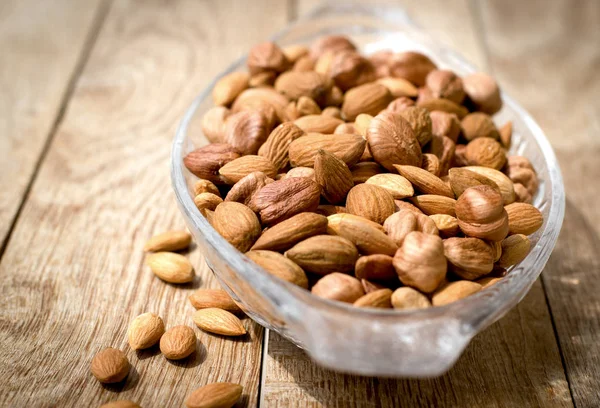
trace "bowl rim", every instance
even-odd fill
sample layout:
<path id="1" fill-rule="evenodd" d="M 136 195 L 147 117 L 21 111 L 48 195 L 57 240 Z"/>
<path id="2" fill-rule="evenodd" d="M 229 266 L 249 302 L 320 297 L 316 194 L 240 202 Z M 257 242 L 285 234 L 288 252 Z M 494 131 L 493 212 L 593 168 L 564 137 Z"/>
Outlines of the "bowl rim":
<path id="1" fill-rule="evenodd" d="M 350 304 L 317 297 L 307 291 L 275 277 L 256 264 L 221 237 L 197 209 L 189 192 L 184 174 L 188 170 L 183 166 L 182 152 L 189 124 L 196 111 L 205 99 L 211 95 L 211 91 L 218 80 L 224 76 L 239 69 L 246 59 L 247 54 L 235 60 L 232 64 L 219 74 L 204 88 L 187 109 L 177 129 L 171 152 L 171 177 L 172 185 L 180 209 L 203 235 L 207 242 L 232 268 L 258 290 L 265 290 L 280 298 L 287 295 L 287 300 L 305 304 L 303 296 L 310 296 L 311 306 L 329 309 L 333 312 L 350 313 L 359 318 L 400 318 L 413 317 L 427 319 L 434 319 L 452 312 L 459 313 L 463 309 L 473 310 L 469 305 L 474 305 L 491 296 L 500 299 L 504 293 L 510 296 L 505 302 L 519 302 L 539 274 L 530 283 L 523 279 L 519 287 L 510 287 L 511 279 L 503 279 L 494 286 L 495 291 L 489 291 L 487 287 L 475 294 L 447 305 L 415 310 L 357 308 Z M 503 102 L 517 113 L 530 129 L 547 165 L 549 177 L 548 182 L 552 190 L 549 213 L 543 224 L 539 240 L 527 256 L 515 268 L 536 255 L 534 249 L 542 245 L 535 261 L 545 265 L 557 240 L 563 220 L 565 203 L 563 180 L 556 156 L 545 134 L 529 113 L 504 91 L 502 95 Z M 490 301 L 488 307 L 479 308 L 479 321 L 471 325 L 476 329 L 500 316 L 504 312 Z M 306 16 L 287 26 L 272 37 L 271 41 L 276 41 L 292 30 L 320 16 L 318 8 Z M 476 68 L 457 52 L 441 44 L 437 44 L 438 49 L 457 58 L 473 72 Z M 398 32 L 402 32 L 401 25 L 412 24 L 412 28 L 420 30 L 409 18 L 398 25 Z M 380 7 L 377 15 L 371 15 L 381 20 Z M 402 9 L 395 7 L 396 11 L 406 15 Z M 425 33 L 425 39 L 434 40 Z M 359 8 L 362 14 L 365 8 Z M 552 219 L 552 228 L 548 221 Z M 321 8 L 326 8 L 331 6 L 325 5 Z"/>

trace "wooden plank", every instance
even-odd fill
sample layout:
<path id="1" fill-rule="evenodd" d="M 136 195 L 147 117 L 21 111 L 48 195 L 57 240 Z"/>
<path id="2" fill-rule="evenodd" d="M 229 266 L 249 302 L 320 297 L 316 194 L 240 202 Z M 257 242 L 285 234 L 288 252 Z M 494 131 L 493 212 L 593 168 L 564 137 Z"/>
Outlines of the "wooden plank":
<path id="1" fill-rule="evenodd" d="M 501 4 L 490 0 L 482 4 L 483 25 L 486 29 L 486 39 L 489 45 L 491 66 L 505 88 L 519 99 L 540 123 L 556 149 L 564 178 L 567 200 L 565 220 L 559 241 L 542 276 L 575 404 L 579 407 L 598 406 L 600 399 L 600 301 L 597 296 L 600 289 L 600 263 L 597 255 L 600 250 L 600 212 L 596 198 L 600 167 L 597 157 L 600 153 L 599 123 L 600 111 L 600 79 L 597 68 L 600 57 L 600 3 L 594 0 L 573 2 L 564 0 L 519 2 L 512 0 Z"/>
<path id="2" fill-rule="evenodd" d="M 68 86 L 76 70 L 88 39 L 93 30 L 94 19 L 100 15 L 102 0 L 93 0 L 85 2 L 75 2 L 68 0 L 59 0 L 52 2 L 6 0 L 0 3 L 0 49 L 2 53 L 2 63 L 0 67 L 0 171 L 0 256 L 9 231 L 23 199 L 53 126 L 63 104 L 63 99 Z"/>
<path id="3" fill-rule="evenodd" d="M 363 407 L 390 406 L 512 407 L 531 406 L 573 406 L 542 288 L 539 280 L 522 302 L 502 319 L 475 338 L 457 364 L 446 374 L 438 378 L 427 380 L 402 380 L 360 377 L 335 373 L 317 366 L 300 350 L 273 332 L 269 332 L 268 351 L 264 364 L 265 379 L 262 385 L 262 398 L 266 406 L 324 406 Z M 415 20 L 425 28 L 443 31 L 445 35 L 436 35 L 448 44 L 462 51 L 465 56 L 484 69 L 487 65 L 478 27 L 471 16 L 469 4 L 465 1 L 442 2 L 431 0 L 424 3 L 403 2 Z M 297 8 L 301 14 L 304 10 L 304 1 L 300 1 Z"/>
<path id="4" fill-rule="evenodd" d="M 181 406 L 188 392 L 211 381 L 233 381 L 244 385 L 244 405 L 256 406 L 260 367 L 262 328 L 246 319 L 249 337 L 237 341 L 211 336 L 197 330 L 200 351 L 193 357 L 180 363 L 167 362 L 156 350 L 136 354 L 127 348 L 125 334 L 129 322 L 140 313 L 151 311 L 163 316 L 168 327 L 180 324 L 193 325 L 187 296 L 198 286 L 214 287 L 216 283 L 195 250 L 190 255 L 198 276 L 194 284 L 178 287 L 160 282 L 144 265 L 143 242 L 155 233 L 183 226 L 170 188 L 168 158 L 176 127 L 186 107 L 215 74 L 254 43 L 262 40 L 286 23 L 286 8 L 267 0 L 246 6 L 234 1 L 211 2 L 126 0 L 113 3 L 86 67 L 78 81 L 67 110 L 15 228 L 0 267 L 3 280 L 0 299 L 0 401 L 6 406 L 96 406 L 115 399 L 131 399 L 146 407 Z M 108 345 L 125 350 L 133 368 L 124 386 L 102 387 L 92 377 L 88 369 L 93 354 Z"/>

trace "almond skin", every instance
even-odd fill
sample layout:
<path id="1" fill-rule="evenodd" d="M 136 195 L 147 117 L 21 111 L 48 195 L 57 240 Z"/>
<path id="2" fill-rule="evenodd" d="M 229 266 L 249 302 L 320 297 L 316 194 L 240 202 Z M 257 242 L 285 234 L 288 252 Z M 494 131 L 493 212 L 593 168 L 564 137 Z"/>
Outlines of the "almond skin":
<path id="1" fill-rule="evenodd" d="M 148 256 L 146 263 L 155 275 L 166 282 L 179 284 L 192 282 L 194 278 L 194 273 L 193 268 L 189 260 L 182 255 L 176 253 L 166 252 L 157 252 Z"/>
<path id="2" fill-rule="evenodd" d="M 336 214 L 328 217 L 328 233 L 346 238 L 352 242 L 363 255 L 382 254 L 392 256 L 396 253 L 397 247 L 393 240 L 384 233 L 381 225 L 362 217 L 351 214 Z"/>
<path id="3" fill-rule="evenodd" d="M 526 257 L 530 249 L 530 242 L 527 236 L 522 234 L 515 234 L 506 238 L 501 242 L 502 250 L 501 255 L 497 263 L 501 267 L 507 268 L 520 262 Z"/>
<path id="4" fill-rule="evenodd" d="M 164 321 L 157 315 L 153 313 L 145 313 L 136 317 L 131 323 L 128 330 L 128 343 L 133 350 L 145 349 L 150 347 L 157 343 L 165 331 Z"/>
<path id="5" fill-rule="evenodd" d="M 445 214 L 455 216 L 455 210 L 456 200 L 442 195 L 424 194 L 410 198 L 411 202 L 426 215 L 441 214 Z"/>
<path id="6" fill-rule="evenodd" d="M 340 119 L 328 116 L 319 115 L 315 114 L 316 115 L 307 115 L 299 118 L 294 121 L 294 124 L 307 133 L 313 133 L 332 134 L 339 125 L 345 123 Z"/>
<path id="7" fill-rule="evenodd" d="M 211 308 L 219 308 L 234 313 L 239 313 L 242 311 L 238 305 L 234 301 L 225 290 L 219 289 L 198 289 L 191 295 L 189 297 L 190 302 L 194 308 L 198 309 Z"/>
<path id="8" fill-rule="evenodd" d="M 406 178 L 420 191 L 425 194 L 439 195 L 454 198 L 454 194 L 448 185 L 445 183 L 438 177 L 419 167 L 404 165 L 394 165 L 394 167 L 400 174 Z"/>
<path id="9" fill-rule="evenodd" d="M 392 195 L 394 199 L 400 199 L 410 197 L 414 195 L 414 190 L 412 184 L 404 177 L 397 174 L 384 173 L 382 174 L 376 174 L 365 181 L 366 184 L 371 184 L 385 189 Z"/>
<path id="10" fill-rule="evenodd" d="M 179 360 L 187 357 L 193 353 L 196 349 L 196 336 L 192 328 L 183 325 L 179 325 L 171 328 L 164 333 L 160 340 L 160 349 L 162 353 L 167 359 L 174 360 Z"/>
<path id="11" fill-rule="evenodd" d="M 307 212 L 314 211 L 317 207 L 319 203 L 321 188 L 317 183 L 310 179 L 305 177 L 295 177 L 276 181 L 267 185 L 255 194 L 250 206 L 253 210 L 260 213 L 260 219 L 263 224 L 275 224 L 302 212 Z"/>
<path id="12" fill-rule="evenodd" d="M 309 212 L 304 212 L 293 216 L 286 220 L 270 228 L 266 229 L 253 246 L 251 250 L 262 250 L 281 251 L 289 248 L 301 241 L 312 236 L 326 233 L 327 227 L 327 219 L 325 216 Z"/>
<path id="13" fill-rule="evenodd" d="M 502 102 L 499 88 L 495 80 L 489 75 L 482 73 L 475 73 L 463 77 L 463 87 L 471 103 L 475 106 L 476 110 L 492 115 L 500 110 L 502 106 Z"/>
<path id="14" fill-rule="evenodd" d="M 277 169 L 269 159 L 258 155 L 248 155 L 237 158 L 220 168 L 219 173 L 225 181 L 233 185 L 249 174 L 255 172 L 263 172 L 267 177 L 274 178 L 277 173 Z"/>
<path id="15" fill-rule="evenodd" d="M 189 247 L 191 240 L 191 233 L 185 231 L 172 230 L 174 231 L 168 231 L 154 236 L 149 240 L 146 243 L 144 247 L 144 251 L 154 252 L 163 251 L 177 251 Z"/>
<path id="16" fill-rule="evenodd" d="M 235 202 L 224 202 L 218 205 L 212 217 L 212 224 L 216 231 L 232 245 L 242 252 L 247 252 L 261 233 L 261 228 L 260 223 L 255 213 L 243 204 Z"/>
<path id="17" fill-rule="evenodd" d="M 241 92 L 247 88 L 250 77 L 248 73 L 244 72 L 233 72 L 219 79 L 213 89 L 212 94 L 215 105 L 228 105 L 235 100 L 235 99 Z"/>
<path id="18" fill-rule="evenodd" d="M 372 82 L 355 87 L 348 90 L 345 95 L 342 107 L 342 114 L 347 121 L 354 121 L 357 116 L 362 113 L 373 115 L 377 115 L 380 111 L 384 110 L 393 99 L 389 89 L 380 84 Z"/>
<path id="19" fill-rule="evenodd" d="M 187 408 L 230 408 L 235 405 L 241 396 L 244 388 L 240 385 L 232 383 L 222 383 L 212 383 L 199 388 L 192 392 L 187 398 L 185 402 Z"/>
<path id="20" fill-rule="evenodd" d="M 199 178 L 209 180 L 217 184 L 224 184 L 219 174 L 219 169 L 229 162 L 240 157 L 240 153 L 230 145 L 225 143 L 213 143 L 193 151 L 187 155 L 183 160 L 184 164 L 188 170 Z"/>
<path id="21" fill-rule="evenodd" d="M 353 187 L 348 193 L 346 201 L 346 208 L 349 213 L 360 216 L 381 224 L 395 211 L 395 205 L 393 196 L 386 190 L 378 186 L 370 184 L 360 184 Z"/>
<path id="22" fill-rule="evenodd" d="M 509 235 L 518 234 L 530 235 L 537 231 L 543 225 L 543 217 L 540 211 L 530 204 L 524 203 L 513 203 L 505 207 L 508 214 Z"/>
<path id="23" fill-rule="evenodd" d="M 390 171 L 395 171 L 394 164 L 402 164 L 420 166 L 422 159 L 421 154 L 421 148 L 409 122 L 399 115 L 392 112 L 387 111 L 381 113 L 374 117 L 369 126 L 366 133 L 366 138 L 369 144 L 370 150 L 375 160 L 381 165 Z"/>
<path id="24" fill-rule="evenodd" d="M 504 166 L 506 162 L 506 154 L 503 148 L 498 141 L 488 137 L 481 137 L 476 139 L 475 139 L 467 144 L 466 152 L 466 158 L 469 164 L 472 165 L 488 167 L 498 170 Z"/>
<path id="25" fill-rule="evenodd" d="M 448 260 L 450 269 L 455 273 L 465 279 L 474 280 L 479 278 L 491 272 L 494 265 L 494 255 L 490 247 L 484 241 L 477 238 L 450 238 L 443 241 L 445 255 Z"/>
<path id="26" fill-rule="evenodd" d="M 355 276 L 360 279 L 376 280 L 376 281 L 393 279 L 397 276 L 392 263 L 394 259 L 390 256 L 382 254 L 375 254 L 373 255 L 361 256 L 356 263 L 355 270 Z"/>
<path id="27" fill-rule="evenodd" d="M 343 237 L 326 235 L 317 235 L 300 242 L 285 252 L 285 256 L 297 264 L 306 271 L 324 275 L 335 271 L 346 272 L 352 271 L 358 257 L 358 251 L 352 242 Z"/>
<path id="28" fill-rule="evenodd" d="M 117 383 L 123 380 L 129 373 L 130 365 L 125 355 L 122 351 L 112 348 L 106 348 L 95 355 L 91 363 L 91 372 L 98 381 L 104 384 L 108 384 Z"/>
<path id="29" fill-rule="evenodd" d="M 271 274 L 281 279 L 306 289 L 308 288 L 308 280 L 306 275 L 300 267 L 289 259 L 282 255 L 276 252 L 263 250 L 253 250 L 246 253 L 247 256 Z"/>
<path id="30" fill-rule="evenodd" d="M 225 201 L 230 201 L 239 202 L 245 205 L 249 205 L 256 193 L 264 186 L 274 181 L 273 179 L 269 177 L 263 172 L 257 171 L 258 172 L 253 172 L 240 179 L 231 189 L 226 196 Z"/>
<path id="31" fill-rule="evenodd" d="M 289 164 L 288 150 L 291 142 L 304 135 L 304 131 L 294 124 L 290 122 L 285 122 L 274 129 L 269 135 L 266 141 L 258 150 L 258 155 L 268 158 L 278 171 Z"/>
<path id="32" fill-rule="evenodd" d="M 408 287 L 401 287 L 396 289 L 393 293 L 391 297 L 391 302 L 394 309 L 404 310 L 430 308 L 431 307 L 431 303 L 427 297 L 418 291 L 412 288 Z"/>
<path id="33" fill-rule="evenodd" d="M 238 336 L 246 334 L 246 330 L 238 317 L 228 311 L 217 308 L 206 308 L 202 309 L 199 309 L 194 312 L 193 319 L 194 323 L 201 329 L 207 332 L 227 336 Z"/>
<path id="34" fill-rule="evenodd" d="M 315 295 L 324 298 L 349 303 L 353 303 L 365 294 L 361 282 L 357 279 L 351 276 L 342 273 L 334 272 L 322 278 L 312 287 L 311 292 Z"/>
<path id="35" fill-rule="evenodd" d="M 461 124 L 464 137 L 468 142 L 480 137 L 489 137 L 493 139 L 498 140 L 500 136 L 498 131 L 491 117 L 485 113 L 479 112 L 475 112 L 469 114 L 462 119 Z"/>
<path id="36" fill-rule="evenodd" d="M 293 167 L 313 167 L 316 156 L 319 149 L 327 151 L 344 161 L 349 166 L 358 162 L 364 151 L 366 142 L 360 135 L 352 134 L 338 134 L 334 135 L 312 134 L 308 134 L 297 139 L 292 142 L 289 147 L 289 156 L 290 162 Z"/>
<path id="37" fill-rule="evenodd" d="M 432 304 L 435 306 L 441 306 L 460 300 L 478 292 L 482 289 L 481 285 L 475 282 L 466 281 L 462 280 L 463 281 L 456 281 L 448 283 L 440 287 L 432 296 Z"/>
<path id="38" fill-rule="evenodd" d="M 366 294 L 362 296 L 352 304 L 356 307 L 381 308 L 387 309 L 392 308 L 391 299 L 392 291 L 387 288 L 383 288 Z"/>
<path id="39" fill-rule="evenodd" d="M 314 162 L 315 180 L 322 188 L 322 194 L 330 203 L 335 204 L 339 203 L 345 200 L 347 194 L 353 188 L 354 184 L 352 180 L 352 173 L 345 163 L 334 155 L 319 148 Z"/>

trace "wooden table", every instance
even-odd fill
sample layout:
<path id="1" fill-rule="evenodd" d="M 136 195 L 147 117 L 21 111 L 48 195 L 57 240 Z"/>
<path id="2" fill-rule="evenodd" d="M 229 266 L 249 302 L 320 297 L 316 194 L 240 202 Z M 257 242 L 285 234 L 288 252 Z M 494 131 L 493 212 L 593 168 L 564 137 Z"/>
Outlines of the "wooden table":
<path id="1" fill-rule="evenodd" d="M 490 73 L 535 116 L 551 140 L 560 159 L 568 196 L 565 220 L 560 240 L 541 278 L 516 309 L 475 338 L 455 367 L 442 377 L 428 380 L 399 380 L 357 377 L 333 373 L 316 366 L 295 346 L 248 320 L 249 341 L 222 339 L 197 331 L 202 350 L 182 363 L 167 362 L 156 350 L 137 353 L 127 349 L 125 335 L 128 322 L 141 312 L 154 311 L 164 317 L 168 326 L 191 323 L 187 296 L 196 286 L 218 286 L 205 267 L 197 267 L 201 280 L 184 288 L 168 285 L 153 277 L 144 265 L 143 242 L 155 233 L 183 226 L 170 189 L 168 163 L 171 140 L 185 108 L 210 79 L 253 44 L 263 40 L 317 4 L 309 0 L 268 1 L 52 0 L 5 0 L 0 3 L 0 273 L 0 406 L 94 406 L 120 398 L 132 399 L 147 407 L 181 406 L 188 392 L 212 380 L 240 382 L 245 388 L 242 406 L 288 407 L 303 406 L 374 407 L 378 406 L 493 407 L 565 406 L 596 407 L 600 405 L 600 210 L 597 197 L 600 177 L 600 6 L 597 0 L 476 1 L 450 0 L 395 1 L 406 7 L 416 21 Z M 126 350 L 134 369 L 123 386 L 101 387 L 88 373 L 93 353 L 108 345 Z M 204 265 L 197 251 L 190 252 L 194 265 Z"/>

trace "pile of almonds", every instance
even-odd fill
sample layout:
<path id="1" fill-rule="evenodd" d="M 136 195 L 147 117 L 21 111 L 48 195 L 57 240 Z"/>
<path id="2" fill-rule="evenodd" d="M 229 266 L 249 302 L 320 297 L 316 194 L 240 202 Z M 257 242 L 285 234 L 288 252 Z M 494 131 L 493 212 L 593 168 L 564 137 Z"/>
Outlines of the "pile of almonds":
<path id="1" fill-rule="evenodd" d="M 502 101 L 496 80 L 480 72 L 462 78 L 448 70 L 439 69 L 427 56 L 417 52 L 392 53 L 384 50 L 367 57 L 359 54 L 355 45 L 344 36 L 327 36 L 316 41 L 311 47 L 293 46 L 282 49 L 270 42 L 252 47 L 247 60 L 248 72 L 236 72 L 222 77 L 213 88 L 214 106 L 203 116 L 203 132 L 211 143 L 191 152 L 183 160 L 188 170 L 199 178 L 194 187 L 195 204 L 219 234 L 265 270 L 282 279 L 312 291 L 313 295 L 366 307 L 410 309 L 444 305 L 463 298 L 497 282 L 511 266 L 523 260 L 531 248 L 528 237 L 543 224 L 542 213 L 530 204 L 539 184 L 536 173 L 528 158 L 507 155 L 513 130 L 510 121 L 498 129 L 490 116 L 501 109 Z"/>

